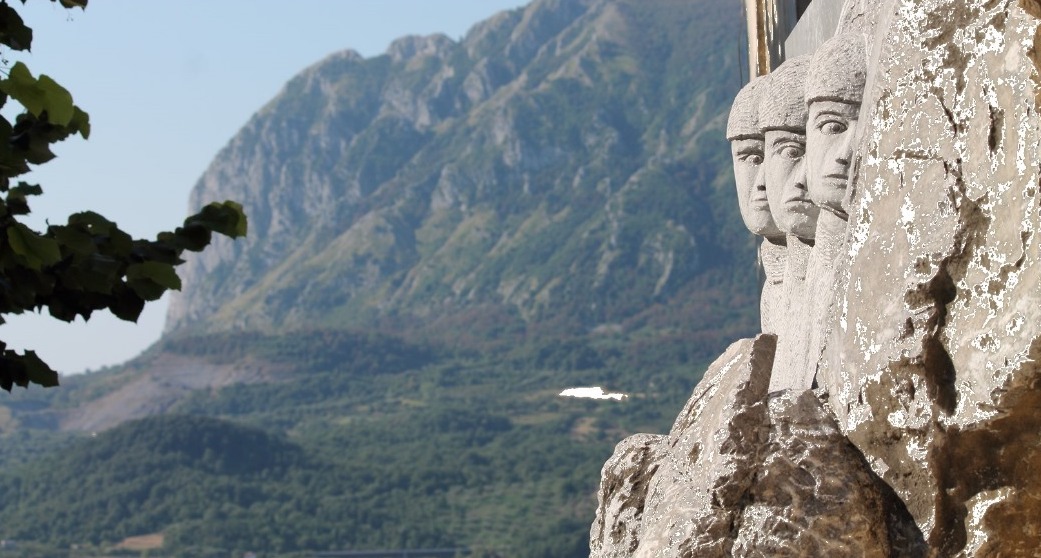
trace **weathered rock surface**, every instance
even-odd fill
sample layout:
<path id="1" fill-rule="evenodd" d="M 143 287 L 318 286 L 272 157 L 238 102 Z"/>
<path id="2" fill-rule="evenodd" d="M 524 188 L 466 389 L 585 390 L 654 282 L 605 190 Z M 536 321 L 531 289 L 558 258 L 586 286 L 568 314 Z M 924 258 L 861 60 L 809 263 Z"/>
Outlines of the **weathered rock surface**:
<path id="1" fill-rule="evenodd" d="M 618 444 L 613 455 L 605 464 L 601 473 L 602 482 L 598 496 L 598 512 L 590 534 L 592 544 L 591 555 L 611 558 L 631 555 L 639 545 L 639 536 L 650 481 L 660 466 L 660 462 L 666 455 L 667 437 L 663 435 L 637 434 L 627 438 Z"/>
<path id="2" fill-rule="evenodd" d="M 876 476 L 813 391 L 766 393 L 777 338 L 770 334 L 736 342 L 709 369 L 668 436 L 636 435 L 622 442 L 604 468 L 599 498 L 600 508 L 591 535 L 593 557 L 652 556 L 873 556 L 914 555 L 923 545 L 920 534 L 900 500 Z"/>
<path id="3" fill-rule="evenodd" d="M 1041 527 L 1041 503 L 1036 499 L 1041 441 L 1037 356 L 1041 338 L 1041 274 L 1039 192 L 1041 132 L 1037 46 L 1037 3 L 962 1 L 895 2 L 892 23 L 876 34 L 877 61 L 869 126 L 865 131 L 862 164 L 850 220 L 849 267 L 837 291 L 839 299 L 828 386 L 845 430 L 883 478 L 902 496 L 937 555 L 1034 555 Z"/>
<path id="4" fill-rule="evenodd" d="M 668 436 L 650 438 L 637 435 L 620 444 L 603 472 L 599 497 L 600 506 L 591 537 L 592 557 L 646 556 L 669 549 L 675 551 L 679 545 L 700 537 L 702 543 L 725 545 L 724 538 L 734 520 L 733 506 L 739 503 L 751 484 L 758 447 L 767 439 L 764 429 L 765 407 L 759 404 L 765 396 L 776 338 L 771 335 L 762 335 L 754 340 L 746 339 L 735 342 L 711 365 L 677 420 Z M 636 443 L 653 443 L 654 447 L 644 451 L 637 470 L 620 468 L 612 465 L 626 460 Z M 621 517 L 612 511 L 612 504 L 623 498 L 629 507 L 641 509 L 640 517 Z"/>
<path id="5" fill-rule="evenodd" d="M 760 393 L 749 386 L 772 380 L 753 373 L 773 357 L 760 350 L 766 339 L 738 342 L 714 364 L 667 438 L 640 438 L 663 446 L 643 453 L 640 479 L 652 474 L 638 528 L 627 518 L 625 540 L 630 552 L 594 546 L 593 556 L 1037 556 L 1041 532 L 1041 388 L 1041 270 L 1041 4 L 1034 0 L 855 0 L 845 6 L 839 31 L 867 33 L 872 50 L 847 200 L 849 222 L 843 238 L 840 221 L 833 222 L 827 253 L 813 255 L 836 280 L 822 282 L 810 265 L 808 282 L 822 302 L 809 310 L 818 320 L 809 328 L 784 327 L 777 333 L 791 345 L 807 346 L 805 364 L 787 360 L 781 365 L 816 378 L 817 389 Z M 620 486 L 616 475 L 613 493 L 634 496 L 644 493 Z"/>

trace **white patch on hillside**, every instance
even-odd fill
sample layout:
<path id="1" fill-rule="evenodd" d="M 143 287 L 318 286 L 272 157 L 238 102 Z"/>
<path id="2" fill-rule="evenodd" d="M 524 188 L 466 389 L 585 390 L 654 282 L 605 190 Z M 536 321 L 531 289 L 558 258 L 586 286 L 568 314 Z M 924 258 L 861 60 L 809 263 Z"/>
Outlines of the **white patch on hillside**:
<path id="1" fill-rule="evenodd" d="M 602 387 L 577 387 L 563 390 L 559 395 L 563 397 L 569 397 L 595 399 L 601 400 L 612 399 L 621 401 L 629 396 L 622 393 L 605 393 Z"/>

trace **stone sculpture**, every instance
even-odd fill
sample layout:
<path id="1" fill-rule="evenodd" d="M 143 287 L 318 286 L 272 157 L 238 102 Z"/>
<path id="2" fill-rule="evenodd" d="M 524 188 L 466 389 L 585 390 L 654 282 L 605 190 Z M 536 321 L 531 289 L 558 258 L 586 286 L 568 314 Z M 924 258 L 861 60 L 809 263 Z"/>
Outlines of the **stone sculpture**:
<path id="1" fill-rule="evenodd" d="M 775 211 L 775 224 L 789 235 L 784 291 L 788 292 L 802 270 L 809 298 L 789 311 L 777 334 L 736 341 L 707 371 L 667 436 L 637 435 L 622 442 L 604 470 L 591 543 L 593 557 L 852 556 L 909 557 L 1037 556 L 1041 530 L 1041 287 L 1041 4 L 1038 0 L 847 0 L 839 20 L 839 35 L 821 46 L 808 64 L 803 110 L 809 119 L 806 156 L 782 173 L 764 173 L 767 192 L 800 171 L 819 212 L 812 234 Z M 766 129 L 764 170 L 770 165 L 771 130 Z M 764 83 L 768 85 L 788 70 L 783 64 Z"/>
<path id="2" fill-rule="evenodd" d="M 727 127 L 727 137 L 731 145 L 740 214 L 746 226 L 754 234 L 764 238 L 759 250 L 759 258 L 765 272 L 766 278 L 761 298 L 761 314 L 762 332 L 776 333 L 785 310 L 783 303 L 783 279 L 787 257 L 785 233 L 778 228 L 772 216 L 766 189 L 765 174 L 761 172 L 764 156 L 764 135 L 759 122 L 759 105 L 768 80 L 764 76 L 753 80 L 739 91 L 732 105 Z"/>
<path id="3" fill-rule="evenodd" d="M 806 143 L 806 132 L 807 112 L 805 102 L 804 89 L 810 57 L 804 56 L 787 61 L 766 77 L 765 89 L 769 92 L 761 97 L 758 114 L 759 122 L 765 141 L 764 176 L 772 214 L 777 225 L 785 234 L 812 245 L 819 210 L 811 201 L 807 192 L 804 158 Z"/>
<path id="4" fill-rule="evenodd" d="M 778 226 L 786 235 L 787 257 L 781 306 L 784 316 L 779 325 L 780 337 L 769 391 L 792 387 L 800 373 L 798 369 L 800 349 L 804 347 L 801 333 L 807 329 L 808 310 L 805 285 L 806 267 L 814 241 L 819 209 L 810 199 L 806 179 L 806 124 L 808 116 L 805 100 L 805 87 L 810 56 L 802 56 L 786 61 L 765 78 L 769 94 L 762 97 L 758 114 L 765 141 L 765 159 L 762 168 L 771 211 Z"/>
<path id="5" fill-rule="evenodd" d="M 819 367 L 826 338 L 832 329 L 830 317 L 833 313 L 835 271 L 844 253 L 850 191 L 848 187 L 856 162 L 855 148 L 867 74 L 866 37 L 859 33 L 843 33 L 825 42 L 812 57 L 805 92 L 808 111 L 807 140 L 807 180 L 810 198 L 820 209 L 815 236 L 815 242 L 807 267 L 807 291 L 819 294 L 808 299 L 807 328 L 801 331 L 803 347 L 792 357 L 800 359 L 793 364 L 793 384 L 784 387 L 803 389 L 811 388 L 816 380 L 829 393 L 837 393 L 843 389 L 842 381 L 826 365 Z"/>

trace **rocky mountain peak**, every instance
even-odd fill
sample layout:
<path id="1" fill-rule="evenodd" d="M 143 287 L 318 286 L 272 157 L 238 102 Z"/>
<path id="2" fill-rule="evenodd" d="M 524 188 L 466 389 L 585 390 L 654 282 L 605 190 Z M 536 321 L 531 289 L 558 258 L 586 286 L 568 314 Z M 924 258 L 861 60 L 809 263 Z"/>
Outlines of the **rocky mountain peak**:
<path id="1" fill-rule="evenodd" d="M 216 197 L 242 200 L 251 220 L 251 235 L 244 243 L 223 243 L 188 262 L 183 292 L 171 302 L 167 332 L 240 329 L 281 330 L 317 323 L 332 327 L 375 326 L 435 334 L 463 315 L 507 316 L 512 328 L 585 332 L 605 323 L 689 331 L 718 329 L 710 308 L 723 302 L 703 288 L 709 276 L 729 276 L 736 262 L 752 260 L 750 237 L 734 225 L 726 143 L 695 140 L 696 134 L 718 126 L 734 81 L 720 77 L 738 73 L 734 57 L 693 63 L 712 41 L 721 41 L 740 26 L 737 11 L 707 0 L 681 4 L 664 0 L 541 0 L 476 25 L 459 44 L 441 35 L 402 38 L 391 45 L 387 55 L 363 60 L 350 52 L 330 57 L 297 76 L 219 154 L 193 191 L 192 204 Z M 700 309 L 698 318 L 636 319 L 637 315 L 674 305 L 683 296 L 683 307 Z M 638 29 L 654 26 L 670 40 L 655 42 Z"/>
<path id="2" fill-rule="evenodd" d="M 401 63 L 417 58 L 432 56 L 442 57 L 451 51 L 457 44 L 444 34 L 434 34 L 426 36 L 407 36 L 394 40 L 389 46 L 386 53 L 394 63 Z"/>

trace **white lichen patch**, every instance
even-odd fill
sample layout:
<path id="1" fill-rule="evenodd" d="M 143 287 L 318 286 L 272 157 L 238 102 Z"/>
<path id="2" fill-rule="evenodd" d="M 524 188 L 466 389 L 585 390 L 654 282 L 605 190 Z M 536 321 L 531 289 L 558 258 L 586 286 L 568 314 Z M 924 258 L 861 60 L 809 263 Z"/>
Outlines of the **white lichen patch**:
<path id="1" fill-rule="evenodd" d="M 907 441 L 906 451 L 911 458 L 918 462 L 926 462 L 928 455 L 929 445 L 916 437 L 912 437 Z"/>
<path id="2" fill-rule="evenodd" d="M 963 551 L 963 556 L 976 556 L 983 546 L 989 539 L 987 531 L 983 527 L 983 521 L 989 509 L 994 505 L 1004 501 L 1012 495 L 1012 489 L 1006 487 L 996 490 L 980 492 L 971 498 L 967 503 L 969 511 L 966 523 L 966 529 L 968 537 L 968 541 Z"/>
<path id="3" fill-rule="evenodd" d="M 889 424 L 896 428 L 903 429 L 907 427 L 907 412 L 901 409 L 892 412 L 886 417 Z"/>
<path id="4" fill-rule="evenodd" d="M 1008 336 L 1015 336 L 1021 331 L 1026 322 L 1026 318 L 1021 312 L 1015 312 L 1011 320 L 1006 324 L 1005 331 Z"/>
<path id="5" fill-rule="evenodd" d="M 903 203 L 900 208 L 900 217 L 899 224 L 905 230 L 907 237 L 907 241 L 910 246 L 914 246 L 920 243 L 920 234 L 918 230 L 915 226 L 915 219 L 916 213 L 913 200 L 911 199 L 910 195 L 906 195 Z"/>

